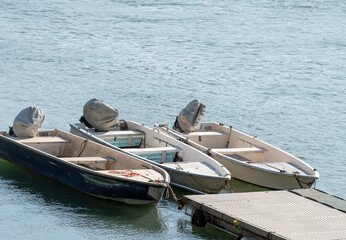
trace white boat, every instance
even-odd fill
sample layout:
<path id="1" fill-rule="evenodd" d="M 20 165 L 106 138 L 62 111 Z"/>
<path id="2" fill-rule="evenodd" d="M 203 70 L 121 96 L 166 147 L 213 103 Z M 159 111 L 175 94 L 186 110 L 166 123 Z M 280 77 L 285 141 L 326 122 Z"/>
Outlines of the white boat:
<path id="1" fill-rule="evenodd" d="M 118 151 L 125 151 L 164 169 L 168 172 L 171 178 L 171 185 L 176 186 L 190 190 L 195 190 L 206 193 L 219 193 L 229 181 L 231 176 L 228 170 L 222 165 L 207 155 L 177 140 L 150 128 L 132 121 L 127 121 L 120 125 L 105 131 L 97 131 L 93 128 L 88 128 L 82 123 L 70 124 L 70 132 L 77 135 L 87 138 L 114 149 Z"/>
<path id="2" fill-rule="evenodd" d="M 233 178 L 264 187 L 272 189 L 287 189 L 310 188 L 319 177 L 319 173 L 309 165 L 296 157 L 288 153 L 258 139 L 256 137 L 242 131 L 216 123 L 202 123 L 199 127 L 188 133 L 177 131 L 167 126 L 167 124 L 155 124 L 155 128 L 211 156 L 228 169 L 231 173 Z"/>
<path id="3" fill-rule="evenodd" d="M 140 205 L 157 203 L 162 197 L 167 187 L 170 180 L 168 173 L 162 169 L 138 158 L 123 152 L 114 150 L 99 144 L 74 135 L 70 133 L 57 129 L 53 130 L 40 130 L 37 136 L 33 137 L 18 137 L 4 131 L 0 131 L 0 157 L 13 162 L 38 173 L 90 195 L 105 199 L 118 201 L 130 204 L 136 204 Z"/>

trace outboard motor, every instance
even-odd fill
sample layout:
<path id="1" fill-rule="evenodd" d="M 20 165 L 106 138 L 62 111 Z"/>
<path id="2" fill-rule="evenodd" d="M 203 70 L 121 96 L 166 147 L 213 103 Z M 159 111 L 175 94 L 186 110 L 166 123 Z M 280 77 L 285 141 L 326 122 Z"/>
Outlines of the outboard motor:
<path id="1" fill-rule="evenodd" d="M 194 131 L 199 124 L 205 112 L 206 106 L 199 100 L 195 99 L 186 105 L 181 111 L 174 124 L 173 129 L 179 131 L 188 133 Z"/>
<path id="2" fill-rule="evenodd" d="M 29 106 L 21 111 L 16 117 L 13 123 L 12 134 L 13 134 L 18 137 L 33 137 L 38 136 L 38 132 L 45 118 L 45 115 L 42 109 L 36 106 Z"/>
<path id="3" fill-rule="evenodd" d="M 84 124 L 87 128 L 93 128 L 86 119 L 84 115 L 82 115 L 79 120 L 80 122 Z"/>
<path id="4" fill-rule="evenodd" d="M 108 130 L 116 125 L 118 119 L 119 111 L 101 100 L 95 99 L 96 98 L 89 100 L 84 106 L 83 111 L 84 117 L 87 123 L 94 128 L 99 131 L 108 131 Z"/>

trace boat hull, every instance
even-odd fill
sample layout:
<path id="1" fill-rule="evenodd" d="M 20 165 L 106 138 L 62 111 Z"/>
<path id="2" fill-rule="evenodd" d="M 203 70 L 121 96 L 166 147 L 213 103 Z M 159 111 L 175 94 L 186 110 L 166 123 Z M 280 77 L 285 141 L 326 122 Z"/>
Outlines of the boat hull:
<path id="1" fill-rule="evenodd" d="M 0 157 L 7 160 L 22 166 L 28 169 L 80 191 L 103 199 L 113 200 L 130 204 L 136 204 L 140 205 L 157 203 L 162 197 L 166 187 L 162 186 L 155 186 L 148 184 L 129 181 L 99 175 L 99 174 L 64 163 L 57 158 L 53 156 L 8 139 L 6 137 L 0 136 Z"/>
<path id="2" fill-rule="evenodd" d="M 162 167 L 162 165 L 160 165 L 160 167 L 167 171 L 169 174 L 171 178 L 171 184 L 180 187 L 192 190 L 193 191 L 197 190 L 197 191 L 209 194 L 216 194 L 220 192 L 225 186 L 228 182 L 229 181 L 228 179 L 216 178 L 208 177 L 195 174 L 187 174 L 183 172 L 179 172 L 179 170 L 175 171 L 171 169 Z"/>
<path id="3" fill-rule="evenodd" d="M 279 190 L 280 189 L 291 189 L 310 188 L 315 182 L 316 178 L 306 176 L 302 176 L 289 174 L 282 174 L 268 171 L 264 171 L 261 169 L 251 167 L 251 165 L 246 165 L 229 159 L 225 159 L 224 157 L 211 154 L 213 158 L 225 166 L 231 173 L 233 178 L 256 185 L 267 188 Z"/>

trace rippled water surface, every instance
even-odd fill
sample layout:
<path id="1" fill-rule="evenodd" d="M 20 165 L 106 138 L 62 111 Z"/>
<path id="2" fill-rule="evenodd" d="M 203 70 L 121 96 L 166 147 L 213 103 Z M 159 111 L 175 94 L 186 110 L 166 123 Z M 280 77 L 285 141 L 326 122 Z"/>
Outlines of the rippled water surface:
<path id="1" fill-rule="evenodd" d="M 173 124 L 175 117 L 183 106 L 196 97 L 208 106 L 203 121 L 214 121 L 238 127 L 254 134 L 260 138 L 299 157 L 317 169 L 321 175 L 315 188 L 346 198 L 345 176 L 346 110 L 346 2 L 341 0 L 289 1 L 210 1 L 151 0 L 143 1 L 116 0 L 84 1 L 65 0 L 57 1 L 35 1 L 0 0 L 0 128 L 6 130 L 20 110 L 29 105 L 39 105 L 47 115 L 42 128 L 58 128 L 69 131 L 69 123 L 78 121 L 85 102 L 94 97 L 104 100 L 120 110 L 120 118 L 132 120 L 152 126 L 156 122 Z M 212 239 L 229 237 L 220 231 L 209 227 L 199 228 L 191 225 L 189 217 L 176 209 L 176 204 L 170 199 L 163 199 L 157 206 L 137 207 L 97 200 L 0 159 L 0 239 L 121 239 Z M 248 191 L 247 187 L 241 186 L 238 191 Z M 187 194 L 178 190 L 178 195 Z"/>

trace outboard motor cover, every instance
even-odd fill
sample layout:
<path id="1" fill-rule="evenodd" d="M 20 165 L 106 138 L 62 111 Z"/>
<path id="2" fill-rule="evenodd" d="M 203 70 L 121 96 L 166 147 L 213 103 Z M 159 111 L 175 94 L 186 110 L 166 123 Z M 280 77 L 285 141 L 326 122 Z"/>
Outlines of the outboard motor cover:
<path id="1" fill-rule="evenodd" d="M 106 103 L 101 100 L 95 99 L 95 98 L 90 100 L 84 105 L 83 112 L 85 118 L 90 125 L 97 130 L 102 131 L 107 131 L 112 127 L 116 125 L 118 118 L 119 113 L 117 109 L 115 109 Z"/>
<path id="2" fill-rule="evenodd" d="M 13 123 L 13 131 L 17 137 L 33 137 L 38 136 L 38 131 L 42 124 L 45 118 L 45 115 L 42 109 L 36 106 L 29 106 L 21 111 L 16 117 Z"/>
<path id="3" fill-rule="evenodd" d="M 199 100 L 195 99 L 186 105 L 184 109 L 182 109 L 173 127 L 174 129 L 188 133 L 194 131 L 199 124 L 205 112 L 206 106 Z"/>

